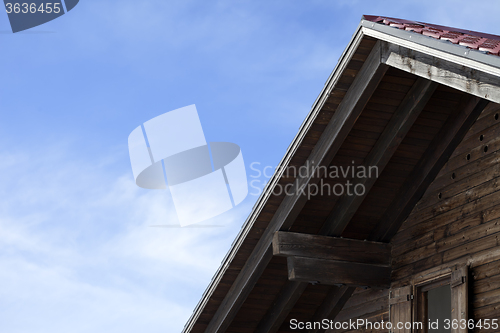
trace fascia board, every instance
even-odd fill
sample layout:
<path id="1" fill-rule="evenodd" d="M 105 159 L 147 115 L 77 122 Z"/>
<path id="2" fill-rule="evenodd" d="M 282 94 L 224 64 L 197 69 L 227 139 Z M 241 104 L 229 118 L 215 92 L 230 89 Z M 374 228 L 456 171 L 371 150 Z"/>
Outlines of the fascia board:
<path id="1" fill-rule="evenodd" d="M 412 32 L 365 20 L 362 20 L 360 24 L 365 35 L 421 52 L 474 69 L 500 77 L 500 57 L 491 55 L 446 41 L 437 39 Z"/>

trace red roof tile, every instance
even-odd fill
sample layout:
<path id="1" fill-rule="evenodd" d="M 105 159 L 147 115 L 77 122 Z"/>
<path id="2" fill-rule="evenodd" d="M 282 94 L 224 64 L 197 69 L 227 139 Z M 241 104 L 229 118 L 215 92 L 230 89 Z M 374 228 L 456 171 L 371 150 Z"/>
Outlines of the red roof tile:
<path id="1" fill-rule="evenodd" d="M 477 32 L 449 27 L 425 23 L 394 18 L 368 15 L 364 15 L 363 19 L 373 22 L 383 24 L 400 29 L 415 32 L 430 37 L 447 41 L 480 51 L 499 56 L 500 54 L 500 36 Z"/>

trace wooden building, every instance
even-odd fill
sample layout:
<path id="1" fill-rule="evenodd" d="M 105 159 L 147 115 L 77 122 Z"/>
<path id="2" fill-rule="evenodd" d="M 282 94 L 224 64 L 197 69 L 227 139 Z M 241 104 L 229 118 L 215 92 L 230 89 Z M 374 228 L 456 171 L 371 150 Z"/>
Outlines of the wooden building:
<path id="1" fill-rule="evenodd" d="M 444 313 L 454 325 L 448 332 L 500 332 L 497 322 L 500 317 L 500 82 L 500 37 L 458 29 L 384 17 L 364 16 L 358 28 L 285 155 L 184 329 L 184 333 L 317 332 L 425 332 L 430 318 L 433 323 L 438 300 L 450 308 Z M 365 177 L 348 173 L 340 178 L 330 175 L 332 168 L 350 167 L 377 167 L 377 176 Z M 365 318 L 372 323 L 385 323 L 386 327 L 347 327 L 343 324 Z M 347 182 L 359 187 L 355 195 L 337 194 Z M 423 322 L 423 327 L 396 327 L 397 323 Z M 297 175 L 287 171 L 302 166 L 308 170 Z M 323 327 L 326 318 L 332 326 Z M 321 188 L 325 193 L 311 193 Z M 337 193 L 326 192 L 337 187 Z"/>

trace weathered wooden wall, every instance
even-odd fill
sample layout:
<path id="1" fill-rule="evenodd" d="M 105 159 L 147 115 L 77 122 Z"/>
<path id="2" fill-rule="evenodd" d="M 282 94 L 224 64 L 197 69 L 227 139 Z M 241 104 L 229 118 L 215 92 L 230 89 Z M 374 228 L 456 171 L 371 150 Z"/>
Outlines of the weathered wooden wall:
<path id="1" fill-rule="evenodd" d="M 471 128 L 393 239 L 393 272 L 392 277 L 394 286 L 402 286 L 410 284 L 423 273 L 432 276 L 433 272 L 459 264 L 468 264 L 470 268 L 469 285 L 469 318 L 478 319 L 500 319 L 500 133 L 500 105 L 490 103 Z M 358 290 L 335 319 L 341 321 L 359 318 L 368 318 L 372 320 L 388 320 L 388 291 Z M 486 330 L 476 330 L 473 332 L 486 332 Z M 376 332 L 374 329 L 365 332 Z"/>
<path id="2" fill-rule="evenodd" d="M 498 250 L 500 231 L 500 119 L 500 105 L 491 103 L 482 113 L 424 195 L 409 217 L 404 223 L 393 240 L 393 278 L 398 286 L 407 284 L 412 277 L 422 272 L 431 271 L 434 267 L 443 268 L 462 263 L 470 265 L 469 319 L 500 319 L 500 264 Z"/>

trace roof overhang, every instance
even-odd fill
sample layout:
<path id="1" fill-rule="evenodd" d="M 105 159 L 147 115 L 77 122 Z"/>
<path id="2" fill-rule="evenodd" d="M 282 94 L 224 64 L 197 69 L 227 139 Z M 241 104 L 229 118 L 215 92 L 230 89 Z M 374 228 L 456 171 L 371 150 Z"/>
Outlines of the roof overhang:
<path id="1" fill-rule="evenodd" d="M 381 66 L 392 67 L 455 89 L 462 92 L 500 104 L 500 57 L 493 56 L 444 41 L 438 40 L 412 32 L 395 28 L 363 19 L 328 79 L 295 137 L 242 227 L 230 249 L 195 309 L 183 332 L 191 332 L 206 308 L 209 301 L 213 299 L 220 284 L 226 278 L 232 286 L 224 295 L 215 312 L 210 314 L 210 323 L 202 329 L 206 332 L 222 332 L 226 330 L 273 256 L 271 245 L 276 231 L 289 229 L 306 203 L 302 197 L 285 197 L 274 212 L 250 254 L 245 254 L 246 261 L 237 277 L 228 279 L 228 271 L 239 253 L 249 251 L 242 251 L 242 246 L 257 226 L 259 217 L 263 214 L 272 196 L 272 190 L 283 180 L 285 171 L 302 147 L 316 121 L 341 80 L 362 42 L 368 38 L 377 40 L 377 51 L 370 53 L 374 66 L 357 71 L 356 78 L 364 70 L 370 78 L 379 76 L 374 82 L 378 83 L 385 73 L 379 73 Z M 332 118 L 312 150 L 310 158 L 316 161 L 332 159 L 331 146 L 338 145 L 337 152 L 347 136 L 338 135 L 344 128 L 349 129 L 347 122 L 356 121 L 359 117 L 343 118 L 338 106 Z M 371 83 L 360 80 L 357 91 L 350 87 L 352 97 L 358 94 L 358 99 Z M 297 179 L 298 184 L 307 184 L 312 178 Z M 350 96 L 348 91 L 340 104 Z M 324 134 L 329 130 L 337 133 Z M 337 122 L 335 126 L 331 124 Z"/>

